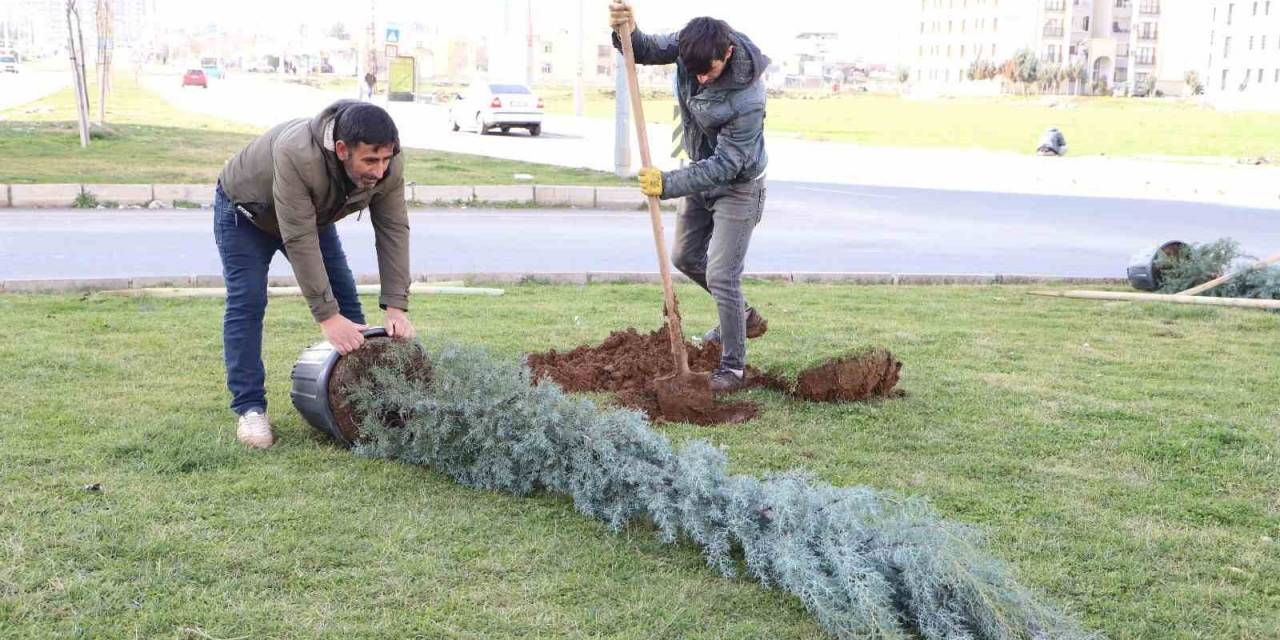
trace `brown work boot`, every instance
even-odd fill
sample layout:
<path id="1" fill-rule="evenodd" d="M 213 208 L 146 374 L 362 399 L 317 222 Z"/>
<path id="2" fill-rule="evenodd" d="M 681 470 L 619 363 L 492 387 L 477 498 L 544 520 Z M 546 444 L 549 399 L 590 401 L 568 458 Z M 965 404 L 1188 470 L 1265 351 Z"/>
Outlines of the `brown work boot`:
<path id="1" fill-rule="evenodd" d="M 752 307 L 747 307 L 746 312 L 746 338 L 751 339 L 758 338 L 767 332 L 768 326 L 768 321 Z M 704 334 L 703 339 L 704 344 L 713 342 L 717 343 L 721 342 L 720 329 L 718 326 Z"/>
<path id="2" fill-rule="evenodd" d="M 271 447 L 274 443 L 274 436 L 267 415 L 263 412 L 256 410 L 251 410 L 239 417 L 237 428 L 237 438 L 240 443 L 258 449 L 265 449 Z"/>
<path id="3" fill-rule="evenodd" d="M 717 395 L 733 393 L 746 387 L 746 384 L 744 372 L 739 372 L 723 367 L 719 367 L 710 375 L 710 386 L 712 393 Z"/>

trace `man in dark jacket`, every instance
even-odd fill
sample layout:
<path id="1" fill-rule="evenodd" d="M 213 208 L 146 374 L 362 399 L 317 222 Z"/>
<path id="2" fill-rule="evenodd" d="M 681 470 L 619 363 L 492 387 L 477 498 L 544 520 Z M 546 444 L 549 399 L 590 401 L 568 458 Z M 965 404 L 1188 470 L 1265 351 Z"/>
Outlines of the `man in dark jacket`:
<path id="1" fill-rule="evenodd" d="M 381 286 L 380 307 L 386 311 L 384 326 L 392 337 L 413 338 L 416 332 L 407 316 L 409 284 L 409 231 L 398 130 L 387 112 L 372 104 L 343 100 L 331 105 L 314 118 L 293 120 L 270 129 L 229 160 L 219 177 L 214 206 L 214 237 L 219 250 L 227 292 L 223 329 L 224 356 L 232 409 L 238 414 L 237 437 L 242 443 L 261 449 L 275 442 L 266 413 L 265 370 L 261 355 L 269 264 L 277 251 L 286 254 L 312 315 L 327 340 L 343 355 L 359 347 L 364 341 L 365 318 L 335 223 L 351 214 L 368 208 L 374 231 Z"/>
<path id="2" fill-rule="evenodd" d="M 638 64 L 676 64 L 677 91 L 684 131 L 683 145 L 693 163 L 689 167 L 665 173 L 649 166 L 639 172 L 643 193 L 664 199 L 683 198 L 679 209 L 672 262 L 680 271 L 708 291 L 717 303 L 720 324 L 703 338 L 723 345 L 720 365 L 711 377 L 712 391 L 722 394 L 743 388 L 746 362 L 746 338 L 756 338 L 767 330 L 767 321 L 745 301 L 741 287 L 744 261 L 754 227 L 760 221 L 766 196 L 765 174 L 768 162 L 763 135 L 766 97 L 762 76 L 771 62 L 746 36 L 731 29 L 726 22 L 706 17 L 694 18 L 679 33 L 651 35 L 636 31 L 632 8 L 623 0 L 614 1 L 609 8 L 615 46 L 621 49 L 620 30 L 629 23 Z"/>

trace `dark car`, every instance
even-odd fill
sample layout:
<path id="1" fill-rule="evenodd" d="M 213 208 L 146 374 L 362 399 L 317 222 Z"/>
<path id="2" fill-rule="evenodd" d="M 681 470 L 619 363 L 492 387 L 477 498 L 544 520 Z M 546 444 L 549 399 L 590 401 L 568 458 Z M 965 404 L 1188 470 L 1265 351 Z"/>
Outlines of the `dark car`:
<path id="1" fill-rule="evenodd" d="M 193 86 L 197 86 L 208 89 L 208 80 L 205 72 L 201 69 L 191 69 L 184 74 L 182 82 L 182 87 Z"/>

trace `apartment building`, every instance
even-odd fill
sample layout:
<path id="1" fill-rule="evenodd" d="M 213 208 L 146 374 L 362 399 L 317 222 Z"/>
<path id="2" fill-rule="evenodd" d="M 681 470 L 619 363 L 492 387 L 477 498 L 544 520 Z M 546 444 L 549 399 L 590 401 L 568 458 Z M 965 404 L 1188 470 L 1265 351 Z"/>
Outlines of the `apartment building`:
<path id="1" fill-rule="evenodd" d="M 945 88 L 967 82 L 968 69 L 976 59 L 998 64 L 1011 57 L 1017 50 L 1031 46 L 1037 41 L 1038 0 L 919 0 L 919 4 L 911 19 L 910 30 L 916 41 L 910 66 L 911 80 L 919 87 Z"/>
<path id="2" fill-rule="evenodd" d="M 1211 31 L 1208 39 L 1209 49 L 1206 64 L 1208 70 L 1203 80 L 1206 94 L 1210 102 L 1221 108 L 1280 110 L 1280 0 L 1209 0 L 1209 21 Z"/>
<path id="3" fill-rule="evenodd" d="M 1082 65 L 1088 74 L 1089 85 L 1104 83 L 1108 89 L 1133 95 L 1149 89 L 1178 94 L 1184 89 L 1186 70 L 1197 68 L 1197 43 L 1201 42 L 1204 19 L 1195 8 L 1202 7 L 1202 0 L 954 0 L 921 0 L 914 80 L 923 83 L 967 83 L 967 70 L 976 58 L 1000 64 L 1022 48 L 1034 51 L 1042 63 L 1068 67 Z"/>

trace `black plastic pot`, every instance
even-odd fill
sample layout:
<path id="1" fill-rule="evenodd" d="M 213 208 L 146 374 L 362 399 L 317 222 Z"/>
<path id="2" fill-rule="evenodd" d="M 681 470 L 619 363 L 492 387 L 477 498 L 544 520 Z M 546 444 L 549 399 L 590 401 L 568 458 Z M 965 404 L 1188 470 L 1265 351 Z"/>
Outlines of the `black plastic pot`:
<path id="1" fill-rule="evenodd" d="M 329 342 L 323 341 L 305 349 L 293 365 L 292 376 L 291 398 L 295 407 L 314 428 L 330 436 L 346 447 L 351 447 L 353 443 L 348 440 L 337 426 L 329 399 L 328 388 L 332 372 L 341 355 Z M 374 327 L 362 331 L 366 339 L 389 336 L 384 328 Z"/>
<path id="2" fill-rule="evenodd" d="M 1161 254 L 1172 257 L 1182 253 L 1189 248 L 1187 244 L 1180 241 L 1170 241 L 1156 247 L 1151 247 L 1138 252 L 1131 258 L 1127 272 L 1128 279 L 1134 288 L 1144 291 L 1157 291 L 1162 284 L 1161 276 L 1157 263 Z"/>

